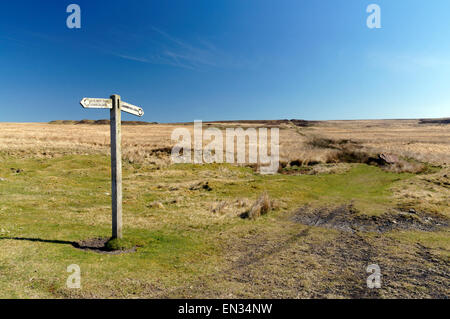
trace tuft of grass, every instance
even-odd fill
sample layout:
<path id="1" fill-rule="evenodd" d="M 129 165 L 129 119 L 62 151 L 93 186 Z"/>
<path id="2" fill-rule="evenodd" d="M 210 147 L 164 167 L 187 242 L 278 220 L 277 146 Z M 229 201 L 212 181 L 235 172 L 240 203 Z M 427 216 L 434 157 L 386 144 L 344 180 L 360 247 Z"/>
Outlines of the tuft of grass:
<path id="1" fill-rule="evenodd" d="M 221 214 L 225 212 L 225 208 L 227 207 L 228 203 L 225 201 L 220 201 L 212 210 L 213 213 L 217 213 Z"/>
<path id="2" fill-rule="evenodd" d="M 268 195 L 265 191 L 257 200 L 250 209 L 248 213 L 248 218 L 251 219 L 256 219 L 256 218 L 266 214 L 272 209 L 272 204 Z"/>

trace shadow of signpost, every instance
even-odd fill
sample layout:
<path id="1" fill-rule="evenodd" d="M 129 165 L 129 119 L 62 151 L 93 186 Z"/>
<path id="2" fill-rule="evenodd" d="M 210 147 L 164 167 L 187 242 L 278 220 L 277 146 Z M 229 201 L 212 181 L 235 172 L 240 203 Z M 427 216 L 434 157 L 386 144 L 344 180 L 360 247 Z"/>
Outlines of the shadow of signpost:
<path id="1" fill-rule="evenodd" d="M 13 240 L 26 241 L 37 242 L 48 243 L 63 244 L 75 246 L 77 243 L 75 242 L 59 240 L 52 240 L 37 238 L 16 237 L 0 237 L 0 240 Z"/>
<path id="2" fill-rule="evenodd" d="M 37 242 L 57 244 L 68 245 L 81 250 L 88 251 L 105 254 L 111 254 L 113 255 L 126 253 L 135 252 L 137 248 L 136 246 L 126 249 L 113 250 L 106 247 L 106 242 L 110 239 L 106 237 L 102 238 L 98 237 L 76 242 L 76 241 L 53 240 L 37 238 L 15 237 L 10 237 L 0 236 L 0 240 L 13 240 L 24 241 Z"/>

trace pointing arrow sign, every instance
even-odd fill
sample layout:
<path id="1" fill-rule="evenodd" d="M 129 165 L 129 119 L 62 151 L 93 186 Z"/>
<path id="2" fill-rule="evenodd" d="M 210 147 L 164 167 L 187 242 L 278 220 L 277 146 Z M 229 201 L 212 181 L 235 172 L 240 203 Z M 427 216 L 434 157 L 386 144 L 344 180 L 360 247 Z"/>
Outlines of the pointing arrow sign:
<path id="1" fill-rule="evenodd" d="M 111 109 L 112 107 L 112 101 L 111 99 L 91 98 L 83 98 L 80 102 L 81 105 L 85 108 L 100 108 Z"/>
<path id="2" fill-rule="evenodd" d="M 137 106 L 124 102 L 121 101 L 120 103 L 122 111 L 127 112 L 131 114 L 136 115 L 140 117 L 144 115 L 144 113 L 143 109 Z"/>

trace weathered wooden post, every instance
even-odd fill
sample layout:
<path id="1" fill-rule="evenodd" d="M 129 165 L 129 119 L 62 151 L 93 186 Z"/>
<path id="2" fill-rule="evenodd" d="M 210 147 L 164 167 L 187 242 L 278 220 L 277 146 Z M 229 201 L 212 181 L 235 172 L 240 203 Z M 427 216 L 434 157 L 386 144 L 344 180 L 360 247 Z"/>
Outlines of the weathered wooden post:
<path id="1" fill-rule="evenodd" d="M 112 238 L 122 238 L 122 171 L 121 148 L 121 114 L 120 95 L 111 95 L 112 107 L 110 111 L 110 126 L 111 148 L 111 170 L 112 202 Z"/>
<path id="2" fill-rule="evenodd" d="M 141 117 L 144 113 L 142 108 L 121 101 L 121 97 L 118 95 L 111 95 L 110 99 L 84 98 L 79 103 L 85 108 L 103 108 L 110 109 L 110 122 L 111 154 L 111 161 L 112 213 L 112 238 L 122 238 L 122 169 L 121 146 L 121 110 Z"/>

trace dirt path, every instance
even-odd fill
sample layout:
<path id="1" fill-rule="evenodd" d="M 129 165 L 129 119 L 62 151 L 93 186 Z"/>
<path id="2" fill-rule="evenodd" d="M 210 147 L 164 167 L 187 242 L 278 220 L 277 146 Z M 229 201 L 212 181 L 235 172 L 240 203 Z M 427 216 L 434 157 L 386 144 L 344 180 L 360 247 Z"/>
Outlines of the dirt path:
<path id="1" fill-rule="evenodd" d="M 218 272 L 199 278 L 194 282 L 170 291 L 166 291 L 159 297 L 236 298 L 339 298 L 448 298 L 450 291 L 449 263 L 422 245 L 407 245 L 382 234 L 358 232 L 351 232 L 344 230 L 331 230 L 318 226 L 301 226 L 293 222 L 269 233 L 256 233 L 226 244 L 226 263 Z M 371 264 L 377 264 L 381 267 L 382 285 L 380 289 L 367 289 L 366 279 L 370 275 L 366 271 L 366 267 Z M 323 236 L 324 228 L 328 233 Z"/>

